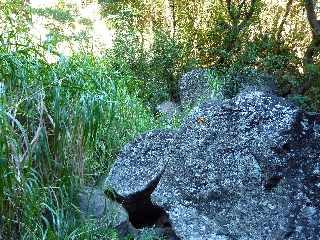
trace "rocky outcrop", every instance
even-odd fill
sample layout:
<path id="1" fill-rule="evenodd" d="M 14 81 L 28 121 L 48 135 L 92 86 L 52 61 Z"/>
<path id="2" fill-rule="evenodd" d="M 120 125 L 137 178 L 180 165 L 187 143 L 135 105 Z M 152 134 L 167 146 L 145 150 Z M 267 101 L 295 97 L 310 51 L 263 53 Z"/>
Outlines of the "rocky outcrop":
<path id="1" fill-rule="evenodd" d="M 236 240 L 251 239 L 255 240 L 276 239 L 300 240 L 305 239 L 319 239 L 320 228 L 320 114 L 304 112 L 283 99 L 266 92 L 247 89 L 231 100 L 219 101 L 208 101 L 197 107 L 178 130 L 158 130 L 145 133 L 124 147 L 105 182 L 107 186 L 115 190 L 118 199 L 129 212 L 130 219 L 133 224 L 140 227 L 157 224 L 161 218 L 165 220 L 161 227 L 167 228 L 171 235 L 181 239 Z"/>
<path id="2" fill-rule="evenodd" d="M 182 108 L 189 106 L 193 106 L 202 101 L 213 99 L 229 99 L 235 96 L 238 92 L 250 87 L 254 86 L 254 88 L 270 92 L 277 93 L 277 88 L 276 79 L 274 76 L 250 67 L 246 67 L 238 71 L 231 71 L 224 73 L 218 72 L 215 68 L 207 69 L 194 69 L 184 74 L 179 81 L 179 91 Z"/>
<path id="3" fill-rule="evenodd" d="M 195 104 L 198 100 L 203 99 L 209 98 L 211 94 L 211 88 L 209 83 L 210 77 L 210 70 L 206 69 L 195 69 L 193 70 L 188 72 L 184 74 L 181 78 L 179 82 L 179 91 L 181 103 L 182 106 L 186 106 Z"/>

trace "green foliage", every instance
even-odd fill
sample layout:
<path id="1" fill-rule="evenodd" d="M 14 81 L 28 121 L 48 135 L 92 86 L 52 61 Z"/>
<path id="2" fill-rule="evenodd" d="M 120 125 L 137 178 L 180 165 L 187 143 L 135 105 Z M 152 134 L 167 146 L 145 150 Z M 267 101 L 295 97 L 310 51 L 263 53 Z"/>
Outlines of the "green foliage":
<path id="1" fill-rule="evenodd" d="M 36 15 L 43 16 L 47 18 L 55 20 L 61 22 L 68 22 L 70 23 L 75 21 L 75 17 L 73 13 L 72 13 L 70 9 L 63 9 L 45 8 L 35 8 L 37 9 L 32 9 L 32 13 Z"/>
<path id="2" fill-rule="evenodd" d="M 159 1 L 155 3 L 151 1 L 128 1 L 124 2 L 114 1 L 103 1 L 104 12 L 108 16 L 113 15 L 110 19 L 117 31 L 118 40 L 115 48 L 118 56 L 124 58 L 140 82 L 139 88 L 143 94 L 138 95 L 150 103 L 155 104 L 169 98 L 178 100 L 178 80 L 183 72 L 188 69 L 200 66 L 214 65 L 224 73 L 226 67 L 236 65 L 232 68 L 238 68 L 240 61 L 244 61 L 243 55 L 250 49 L 249 45 L 251 36 L 249 30 L 251 25 L 259 21 L 259 11 L 262 7 L 261 1 L 257 1 L 253 6 L 247 5 L 240 7 L 232 1 L 229 13 L 225 1 L 218 1 L 208 2 L 204 0 L 196 3 L 190 3 L 184 0 L 170 1 L 169 9 L 164 1 Z M 255 64 L 256 56 L 251 56 L 249 67 Z M 250 11 L 250 19 L 246 16 Z M 167 8 L 167 13 L 162 9 Z"/>
<path id="3" fill-rule="evenodd" d="M 27 34 L 30 28 L 31 20 L 31 8 L 24 5 L 23 1 L 19 0 L 10 0 L 6 1 L 0 1 L 0 37 L 1 47 L 6 49 L 8 51 L 12 50 L 17 51 L 24 49 L 28 47 L 31 41 L 31 37 Z"/>
<path id="4" fill-rule="evenodd" d="M 213 96 L 214 95 L 220 94 L 218 93 L 221 92 L 222 85 L 222 81 L 221 77 L 216 71 L 210 70 L 208 72 L 208 79 L 212 92 Z"/>
<path id="5" fill-rule="evenodd" d="M 120 239 L 112 229 L 99 229 L 92 223 L 82 223 L 79 213 L 77 195 L 82 184 L 93 184 L 97 178 L 106 175 L 120 148 L 139 133 L 160 126 L 150 111 L 146 109 L 138 95 L 136 77 L 125 61 L 110 54 L 98 58 L 89 52 L 81 52 L 70 57 L 57 56 L 58 62 L 49 64 L 44 56 L 45 51 L 55 52 L 55 48 L 61 39 L 54 39 L 41 45 L 35 44 L 29 33 L 29 26 L 24 17 L 12 19 L 12 14 L 21 11 L 26 7 L 20 1 L 10 1 L 1 7 L 0 15 L 5 17 L 2 23 L 6 30 L 1 36 L 0 57 L 0 211 L 0 236 L 8 239 L 98 239 L 102 236 L 106 236 L 110 239 Z M 61 15 L 62 20 L 68 20 L 66 15 Z M 58 12 L 48 11 L 56 17 Z"/>
<path id="6" fill-rule="evenodd" d="M 41 202 L 47 202 L 41 196 L 33 201 L 25 201 L 31 204 L 23 206 L 23 201 L 17 203 L 17 198 L 36 198 L 34 187 L 39 188 L 37 184 L 44 183 L 44 188 L 62 189 L 72 187 L 73 181 L 80 182 L 87 176 L 96 177 L 106 173 L 116 154 L 122 146 L 137 134 L 155 126 L 152 114 L 145 109 L 140 101 L 134 93 L 129 94 L 127 83 L 132 77 L 118 72 L 107 58 L 101 59 L 88 55 L 75 55 L 68 59 L 61 59 L 58 63 L 49 65 L 37 59 L 14 53 L 1 52 L 0 79 L 4 82 L 5 90 L 2 94 L 1 102 L 5 103 L 1 109 L 1 142 L 6 143 L 1 150 L 1 159 L 6 168 L 2 169 L 1 177 L 4 181 L 1 197 L 1 202 L 9 204 L 11 211 L 21 208 L 22 220 L 27 216 L 32 216 L 32 220 L 23 227 L 22 231 L 35 231 L 34 222 L 40 221 L 39 212 L 30 214 L 25 207 L 36 206 Z M 30 171 L 37 171 L 39 178 L 30 178 Z M 30 192 L 24 192 L 31 180 Z M 7 205 L 1 205 L 2 213 Z M 10 206 L 10 202 L 21 206 Z M 59 239 L 65 234 L 59 233 Z"/>
<path id="7" fill-rule="evenodd" d="M 161 63 L 157 65 L 155 60 L 155 70 L 148 68 L 146 62 L 154 56 L 152 51 L 144 51 L 148 42 L 154 44 L 147 38 L 156 39 L 158 32 L 165 33 L 161 39 L 172 39 L 173 45 L 178 46 L 179 53 L 177 58 L 175 48 L 167 48 L 166 54 L 162 54 L 162 58 L 169 56 L 175 56 L 170 60 L 175 62 L 175 70 L 171 81 L 172 85 L 162 83 L 161 94 L 157 99 L 168 98 L 167 93 L 174 99 L 171 89 L 175 89 L 179 75 L 190 67 L 203 67 L 214 66 L 221 73 L 225 73 L 224 82 L 225 88 L 229 88 L 229 96 L 233 96 L 239 89 L 240 84 L 232 75 L 244 68 L 254 68 L 259 72 L 273 74 L 276 78 L 276 83 L 280 91 L 284 95 L 292 94 L 298 86 L 302 84 L 306 79 L 301 72 L 303 64 L 303 54 L 310 40 L 310 31 L 305 27 L 308 23 L 303 13 L 301 3 L 288 1 L 284 6 L 273 2 L 257 1 L 208 1 L 204 0 L 193 2 L 183 0 L 171 1 L 107 1 L 101 0 L 103 11 L 117 31 L 133 32 L 138 36 L 131 47 L 141 54 L 134 61 L 135 67 L 135 73 L 142 81 L 144 87 L 147 78 L 153 84 L 147 89 L 154 89 L 161 72 Z M 316 93 L 315 89 L 311 89 L 307 94 L 316 103 L 317 99 L 311 92 Z M 144 97 L 153 103 L 155 98 L 149 95 Z M 172 75 L 164 73 L 160 79 Z M 127 57 L 127 51 L 121 55 Z M 145 74 L 145 69 L 148 69 L 148 74 Z M 318 88 L 314 83 L 312 88 Z M 134 51 L 128 51 L 130 55 Z"/>
<path id="8" fill-rule="evenodd" d="M 167 34 L 160 31 L 155 31 L 151 45 L 146 47 L 146 42 L 143 35 L 142 35 L 132 30 L 127 32 L 119 32 L 115 41 L 115 45 L 112 51 L 115 57 L 124 59 L 126 66 L 132 73 L 135 79 L 130 81 L 130 90 L 139 91 L 138 96 L 153 107 L 165 100 L 171 98 L 177 98 L 177 81 L 181 74 L 181 59 L 182 53 L 180 47 Z"/>

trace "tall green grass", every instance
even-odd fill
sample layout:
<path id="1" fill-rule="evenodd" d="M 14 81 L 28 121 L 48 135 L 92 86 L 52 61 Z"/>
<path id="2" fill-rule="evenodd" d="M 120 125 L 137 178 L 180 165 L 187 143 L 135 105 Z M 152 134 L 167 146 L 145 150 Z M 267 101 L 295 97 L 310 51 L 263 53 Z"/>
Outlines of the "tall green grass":
<path id="1" fill-rule="evenodd" d="M 77 193 L 81 185 L 93 183 L 98 177 L 106 174 L 117 153 L 123 145 L 139 133 L 159 126 L 151 112 L 147 110 L 131 86 L 135 78 L 121 61 L 110 56 L 99 58 L 87 53 L 81 53 L 68 58 L 61 58 L 56 64 L 49 64 L 39 56 L 35 56 L 27 52 L 21 53 L 0 49 L 0 79 L 1 83 L 0 110 L 0 208 L 1 215 L 0 234 L 4 239 L 79 239 L 95 235 L 80 233 L 85 227 L 79 224 L 79 212 L 77 208 Z"/>
<path id="2" fill-rule="evenodd" d="M 0 239 L 11 240 L 23 239 L 34 240 L 47 239 L 51 240 L 64 239 L 119 239 L 116 232 L 108 227 L 99 228 L 91 221 L 82 222 L 78 205 L 78 194 L 84 185 L 93 185 L 102 177 L 106 175 L 122 146 L 138 134 L 147 130 L 160 127 L 161 123 L 155 119 L 153 114 L 144 104 L 147 99 L 141 99 L 141 81 L 122 57 L 118 57 L 114 48 L 100 58 L 89 51 L 75 53 L 70 57 L 64 57 L 58 53 L 57 42 L 35 42 L 30 32 L 33 13 L 40 14 L 22 0 L 0 0 Z M 59 14 L 62 28 L 70 20 L 61 9 L 50 10 L 43 13 Z M 58 61 L 50 64 L 45 57 L 47 53 L 54 54 Z M 52 34 L 62 34 L 57 31 Z"/>

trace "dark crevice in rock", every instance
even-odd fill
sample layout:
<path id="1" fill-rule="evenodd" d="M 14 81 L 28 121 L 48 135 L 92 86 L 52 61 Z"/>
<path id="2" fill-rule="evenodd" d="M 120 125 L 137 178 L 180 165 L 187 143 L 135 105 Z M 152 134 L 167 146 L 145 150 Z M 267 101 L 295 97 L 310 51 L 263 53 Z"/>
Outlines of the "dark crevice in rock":
<path id="1" fill-rule="evenodd" d="M 277 187 L 277 186 L 280 182 L 283 177 L 281 176 L 273 176 L 269 178 L 266 182 L 264 186 L 264 187 L 266 191 L 270 191 L 276 187 Z"/>
<path id="2" fill-rule="evenodd" d="M 127 210 L 129 215 L 129 219 L 133 226 L 137 228 L 150 227 L 156 224 L 164 216 L 166 216 L 166 212 L 162 209 L 151 202 L 150 195 L 149 196 L 145 195 L 140 195 L 142 196 L 136 196 L 133 200 L 133 201 L 123 203 L 124 206 Z"/>
<path id="3" fill-rule="evenodd" d="M 299 204 L 292 209 L 291 209 L 289 218 L 288 219 L 288 225 L 287 230 L 283 238 L 284 240 L 286 239 L 290 239 L 295 232 L 296 230 L 296 225 L 295 223 L 297 219 L 297 217 L 301 209 L 301 208 L 300 204 Z M 294 196 L 290 196 L 293 197 L 294 199 Z"/>
<path id="4" fill-rule="evenodd" d="M 291 235 L 292 236 L 294 232 L 294 230 L 288 232 L 284 235 L 284 239 L 290 239 Z"/>
<path id="5" fill-rule="evenodd" d="M 319 191 L 320 181 L 320 175 L 309 175 L 311 176 L 306 176 L 304 179 L 304 184 L 306 187 L 306 188 L 311 190 L 312 191 L 307 191 L 306 194 L 312 201 L 315 206 L 320 209 L 320 200 L 319 195 L 320 189 Z"/>
<path id="6" fill-rule="evenodd" d="M 127 210 L 129 214 L 129 218 L 132 224 L 137 228 L 141 228 L 151 226 L 153 226 L 161 216 L 166 215 L 165 211 L 151 202 L 151 194 L 155 189 L 159 182 L 162 175 L 162 173 L 152 181 L 150 183 L 144 191 L 136 193 L 137 194 L 132 195 L 128 198 L 122 199 L 122 203 Z"/>
<path id="7" fill-rule="evenodd" d="M 276 154 L 281 155 L 286 155 L 290 150 L 290 144 L 288 143 L 286 143 L 280 147 L 277 147 L 271 148 Z"/>
<path id="8" fill-rule="evenodd" d="M 306 113 L 306 115 L 307 119 L 308 117 L 309 123 L 314 124 L 320 124 L 320 113 L 313 112 L 310 112 Z"/>
<path id="9" fill-rule="evenodd" d="M 135 228 L 140 229 L 147 227 L 155 227 L 163 229 L 164 236 L 168 239 L 174 239 L 179 240 L 179 239 L 174 232 L 168 215 L 165 210 L 158 206 L 152 203 L 151 199 L 151 195 L 157 186 L 160 180 L 163 172 L 150 183 L 145 190 L 137 193 L 126 198 L 120 196 L 116 194 L 115 200 L 123 205 L 127 211 L 129 216 L 129 220 Z"/>

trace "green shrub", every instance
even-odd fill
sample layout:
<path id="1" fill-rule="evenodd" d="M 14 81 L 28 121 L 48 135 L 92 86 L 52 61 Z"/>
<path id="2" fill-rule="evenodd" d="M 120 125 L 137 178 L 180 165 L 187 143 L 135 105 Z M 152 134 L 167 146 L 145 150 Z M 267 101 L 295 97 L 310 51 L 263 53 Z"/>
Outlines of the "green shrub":
<path id="1" fill-rule="evenodd" d="M 48 64 L 41 54 L 42 49 L 35 45 L 31 45 L 26 49 L 20 48 L 19 51 L 12 51 L 8 48 L 0 48 L 1 109 L 0 141 L 1 145 L 0 159 L 1 169 L 0 208 L 2 215 L 1 235 L 13 239 L 21 237 L 25 239 L 81 239 L 73 236 L 88 239 L 109 230 L 94 230 L 93 225 L 79 225 L 79 213 L 77 207 L 77 189 L 83 184 L 93 184 L 99 177 L 106 175 L 120 148 L 139 133 L 160 126 L 151 113 L 144 105 L 139 97 L 145 99 L 140 89 L 143 85 L 135 73 L 122 58 L 113 53 L 100 58 L 87 53 L 76 54 L 69 58 L 61 57 L 57 63 Z M 112 239 L 117 239 L 113 233 L 109 232 Z"/>
<path id="2" fill-rule="evenodd" d="M 169 99 L 174 100 L 178 100 L 178 88 L 177 83 L 183 71 L 185 65 L 182 60 L 183 53 L 180 47 L 172 38 L 168 37 L 169 33 L 160 30 L 146 35 L 149 38 L 153 38 L 153 41 L 149 40 L 150 47 L 146 45 L 146 41 L 142 40 L 142 34 L 131 29 L 127 33 L 119 32 L 115 41 L 115 45 L 113 51 L 115 58 L 120 59 L 124 59 L 124 61 L 136 80 L 131 82 L 131 89 L 138 90 L 138 96 L 153 109 L 158 104 Z"/>
<path id="3" fill-rule="evenodd" d="M 13 52 L 1 51 L 0 56 L 0 78 L 5 89 L 1 94 L 1 112 L 0 139 L 1 145 L 0 162 L 2 166 L 1 170 L 0 207 L 3 220 L 6 224 L 2 225 L 2 234 L 9 237 L 14 231 L 27 239 L 40 239 L 43 234 L 50 234 L 56 239 L 63 239 L 70 230 L 65 222 L 70 221 L 70 207 L 64 207 L 72 196 L 71 189 L 76 189 L 79 184 L 91 182 L 99 176 L 106 174 L 117 153 L 123 145 L 139 133 L 158 126 L 151 113 L 144 106 L 135 92 L 128 90 L 132 76 L 117 70 L 108 57 L 99 58 L 86 54 L 78 54 L 67 59 L 62 57 L 59 62 L 49 65 L 44 60 Z M 50 209 L 57 214 L 55 219 L 64 222 L 60 229 L 44 230 L 42 222 L 43 216 L 43 209 Z M 53 189 L 53 194 L 48 194 L 48 189 Z"/>
<path id="4" fill-rule="evenodd" d="M 58 54 L 56 47 L 60 41 L 70 39 L 54 31 L 53 38 L 43 43 L 35 43 L 30 33 L 30 20 L 33 13 L 51 16 L 56 20 L 70 23 L 74 17 L 71 13 L 54 9 L 40 9 L 36 11 L 25 5 L 24 1 L 10 0 L 0 4 L 1 28 L 5 31 L 0 36 L 0 187 L 0 238 L 8 239 L 97 239 L 104 233 L 111 239 L 118 239 L 116 233 L 110 229 L 98 229 L 92 224 L 80 222 L 77 193 L 83 184 L 94 184 L 99 177 L 106 175 L 118 152 L 124 144 L 140 133 L 160 126 L 152 114 L 145 106 L 139 96 L 139 81 L 134 73 L 128 66 L 127 62 L 113 54 L 108 54 L 102 57 L 96 57 L 89 51 L 77 53 L 68 58 Z M 44 56 L 48 51 L 59 60 L 55 63 L 49 64 Z"/>

